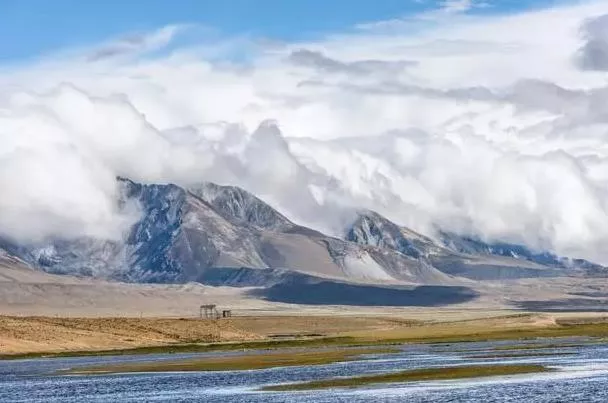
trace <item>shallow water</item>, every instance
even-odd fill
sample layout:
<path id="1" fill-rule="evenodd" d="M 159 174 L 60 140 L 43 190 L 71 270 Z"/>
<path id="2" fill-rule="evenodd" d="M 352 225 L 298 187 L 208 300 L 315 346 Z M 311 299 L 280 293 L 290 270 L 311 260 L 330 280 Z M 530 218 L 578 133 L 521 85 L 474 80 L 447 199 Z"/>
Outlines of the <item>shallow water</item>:
<path id="1" fill-rule="evenodd" d="M 369 355 L 355 361 L 312 367 L 308 366 L 249 371 L 183 373 L 126 374 L 101 376 L 52 376 L 56 370 L 113 362 L 164 360 L 209 355 L 205 354 L 67 358 L 12 361 L 0 361 L 0 402 L 100 402 L 117 401 L 147 402 L 164 401 L 187 402 L 195 401 L 214 402 L 402 402 L 467 402 L 471 401 L 500 402 L 608 402 L 608 344 L 592 344 L 576 347 L 520 351 L 527 353 L 558 353 L 554 356 L 475 359 L 467 357 L 472 354 L 510 353 L 492 351 L 498 345 L 512 345 L 513 342 L 457 343 L 449 345 L 403 346 L 400 353 L 379 356 Z M 522 363 L 540 363 L 558 370 L 550 373 L 450 381 L 417 382 L 404 384 L 376 385 L 355 389 L 281 393 L 256 391 L 259 387 L 277 383 L 305 381 L 338 376 L 352 376 L 428 367 L 475 364 Z M 581 340 L 564 340 L 564 344 Z M 538 343 L 555 343 L 547 340 Z"/>

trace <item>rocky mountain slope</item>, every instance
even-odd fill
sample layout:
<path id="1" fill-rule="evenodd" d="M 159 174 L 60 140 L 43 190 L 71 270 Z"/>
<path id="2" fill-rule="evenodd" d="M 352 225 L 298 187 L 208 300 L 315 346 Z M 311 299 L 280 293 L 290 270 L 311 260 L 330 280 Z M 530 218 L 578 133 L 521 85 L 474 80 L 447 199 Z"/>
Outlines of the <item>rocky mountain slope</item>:
<path id="1" fill-rule="evenodd" d="M 206 183 L 186 189 L 172 184 L 141 184 L 125 179 L 119 179 L 122 189 L 122 203 L 133 202 L 139 206 L 142 215 L 119 242 L 86 238 L 74 240 L 55 239 L 42 244 L 24 245 L 0 239 L 0 247 L 6 259 L 17 259 L 49 273 L 72 274 L 134 282 L 162 283 L 209 282 L 216 284 L 273 286 L 277 281 L 288 282 L 292 279 L 303 279 L 302 274 L 314 278 L 361 283 L 457 285 L 470 280 L 478 280 L 577 275 L 582 269 L 599 268 L 586 262 L 566 265 L 566 260 L 547 254 L 522 253 L 526 248 L 515 245 L 499 247 L 452 234 L 443 233 L 437 241 L 400 226 L 371 211 L 362 212 L 346 231 L 343 239 L 327 236 L 317 231 L 295 224 L 265 202 L 240 188 Z"/>
<path id="2" fill-rule="evenodd" d="M 318 277 L 357 281 L 422 283 L 426 284 L 451 283 L 453 279 L 428 264 L 394 250 L 373 245 L 362 245 L 326 236 L 316 231 L 296 225 L 261 200 L 241 189 L 207 184 L 188 189 L 172 185 L 144 185 L 121 178 L 125 200 L 137 201 L 142 212 L 140 220 L 130 229 L 123 242 L 88 239 L 70 240 L 54 240 L 43 245 L 17 245 L 3 240 L 2 246 L 8 253 L 48 272 L 77 274 L 139 282 L 182 282 L 202 280 L 209 268 L 236 268 L 241 267 L 257 269 L 278 268 L 307 273 Z"/>
<path id="3" fill-rule="evenodd" d="M 397 251 L 413 258 L 423 261 L 449 275 L 477 280 L 490 280 L 566 276 L 579 276 L 596 273 L 604 268 L 585 260 L 563 258 L 548 252 L 535 252 L 525 246 L 506 243 L 486 243 L 471 237 L 440 231 L 437 241 L 404 227 L 400 227 L 374 211 L 362 211 L 346 231 L 344 239 L 363 245 L 372 245 Z"/>

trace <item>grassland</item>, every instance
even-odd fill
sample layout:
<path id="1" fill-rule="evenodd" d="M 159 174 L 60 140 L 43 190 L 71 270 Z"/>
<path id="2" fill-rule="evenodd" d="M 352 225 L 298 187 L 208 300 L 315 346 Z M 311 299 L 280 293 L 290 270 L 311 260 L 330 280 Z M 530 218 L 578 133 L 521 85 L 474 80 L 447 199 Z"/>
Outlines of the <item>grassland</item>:
<path id="1" fill-rule="evenodd" d="M 360 342 L 372 340 L 387 342 L 430 343 L 444 343 L 467 342 L 513 340 L 530 340 L 542 338 L 589 337 L 599 338 L 608 336 L 608 323 L 574 324 L 567 323 L 535 326 L 527 326 L 523 322 L 519 328 L 515 326 L 500 327 L 499 322 L 493 321 L 484 326 L 484 321 L 473 321 L 453 323 L 424 325 L 413 327 L 407 333 L 389 332 L 377 332 L 373 338 L 360 334 L 357 338 Z M 507 317 L 504 322 L 508 322 Z"/>
<path id="2" fill-rule="evenodd" d="M 600 340 L 608 338 L 608 322 L 595 323 L 588 321 L 581 323 L 555 320 L 548 316 L 529 314 L 511 314 L 486 318 L 440 322 L 415 321 L 401 317 L 358 317 L 354 316 L 318 317 L 246 317 L 215 321 L 205 321 L 190 319 L 89 318 L 85 319 L 0 317 L 0 354 L 0 359 L 14 359 L 98 355 L 148 354 L 246 350 L 270 350 L 296 347 L 305 348 L 330 347 L 387 346 L 408 343 L 444 343 L 504 340 L 532 340 L 542 338 L 558 338 L 582 336 Z M 507 350 L 534 348 L 543 348 L 539 345 L 514 345 L 497 348 Z M 549 340 L 549 347 L 557 343 Z M 49 346 L 61 346 L 54 350 Z"/>
<path id="3" fill-rule="evenodd" d="M 219 371 L 228 371 L 262 369 L 280 367 L 309 365 L 321 365 L 354 360 L 366 354 L 385 354 L 398 352 L 400 350 L 387 348 L 353 348 L 349 349 L 328 349 L 309 351 L 271 352 L 273 353 L 241 355 L 224 357 L 211 357 L 171 361 L 158 361 L 96 366 L 74 369 L 62 372 L 62 374 L 98 374 L 144 372 Z"/>
<path id="4" fill-rule="evenodd" d="M 386 374 L 341 378 L 336 378 L 300 383 L 287 384 L 264 387 L 262 391 L 298 391 L 335 388 L 350 388 L 359 387 L 372 384 L 387 383 L 395 383 L 419 381 L 446 380 L 509 375 L 523 374 L 543 372 L 549 371 L 549 369 L 541 365 L 531 364 L 523 364 L 521 365 L 498 365 L 494 366 L 488 365 L 465 366 L 438 368 L 429 368 L 410 370 Z"/>

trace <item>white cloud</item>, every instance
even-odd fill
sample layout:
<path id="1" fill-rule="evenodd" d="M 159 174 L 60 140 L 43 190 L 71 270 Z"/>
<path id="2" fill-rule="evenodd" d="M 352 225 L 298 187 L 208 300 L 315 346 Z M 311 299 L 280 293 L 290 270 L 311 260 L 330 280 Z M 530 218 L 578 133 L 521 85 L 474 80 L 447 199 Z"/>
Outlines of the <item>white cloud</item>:
<path id="1" fill-rule="evenodd" d="M 603 71 L 608 71 L 608 15 L 601 16 L 588 19 L 583 25 L 581 29 L 585 39 L 585 42 L 579 51 L 578 60 L 580 65 L 583 69 Z"/>
<path id="2" fill-rule="evenodd" d="M 292 43 L 260 48 L 259 43 L 228 39 L 208 47 L 182 48 L 166 56 L 151 58 L 92 58 L 65 55 L 28 66 L 2 70 L 0 84 L 0 190 L 9 197 L 0 198 L 0 232 L 22 237 L 95 235 L 108 236 L 127 222 L 113 202 L 118 194 L 112 176 L 121 175 L 144 181 L 170 181 L 186 184 L 204 180 L 239 184 L 268 200 L 295 219 L 324 230 L 338 231 L 352 208 L 367 207 L 382 212 L 398 222 L 429 233 L 435 225 L 492 239 L 508 240 L 607 262 L 608 256 L 602 247 L 608 240 L 608 115 L 602 107 L 608 100 L 605 74 L 580 68 L 580 52 L 588 43 L 589 21 L 604 21 L 608 6 L 603 0 L 503 16 L 472 16 L 455 13 L 411 30 L 405 21 L 393 24 L 391 30 L 371 28 L 349 34 L 335 34 L 315 43 Z M 164 46 L 173 33 L 151 34 L 153 46 Z M 472 2 L 450 2 L 446 7 L 465 12 Z M 249 55 L 246 60 L 220 59 L 218 55 Z M 266 119 L 276 120 L 279 130 Z"/>
<path id="3" fill-rule="evenodd" d="M 481 2 L 477 2 L 474 0 L 445 0 L 440 3 L 440 11 L 448 14 L 457 13 L 463 13 L 469 11 L 474 8 L 481 7 L 487 7 L 489 3 Z"/>
<path id="4" fill-rule="evenodd" d="M 175 37 L 180 32 L 188 28 L 187 26 L 171 25 L 154 32 L 145 34 L 130 34 L 101 45 L 89 51 L 85 51 L 86 59 L 92 62 L 124 56 L 133 56 L 159 49 L 168 45 Z"/>

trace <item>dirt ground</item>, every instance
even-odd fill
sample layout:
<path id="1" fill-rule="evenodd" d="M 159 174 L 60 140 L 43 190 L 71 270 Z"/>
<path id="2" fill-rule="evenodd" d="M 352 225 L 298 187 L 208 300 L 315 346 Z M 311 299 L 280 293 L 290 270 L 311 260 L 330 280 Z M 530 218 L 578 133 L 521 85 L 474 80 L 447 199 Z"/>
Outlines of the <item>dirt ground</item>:
<path id="1" fill-rule="evenodd" d="M 492 331 L 499 331 L 557 327 L 556 320 L 576 321 L 586 317 L 586 320 L 605 321 L 605 317 L 594 314 L 560 315 L 496 313 L 491 316 L 471 318 L 469 312 L 465 312 L 459 317 L 453 312 L 451 318 L 444 317 L 444 321 L 421 321 L 422 315 L 418 311 L 418 319 L 392 315 L 383 316 L 369 315 L 358 316 L 352 315 L 314 316 L 309 315 L 287 316 L 247 316 L 216 320 L 206 320 L 187 318 L 76 318 L 0 316 L 0 354 L 40 352 L 83 351 L 169 345 L 174 344 L 268 340 L 292 338 L 349 336 L 364 339 L 374 339 L 381 340 L 403 338 L 415 338 L 475 334 Z M 427 318 L 432 316 L 429 311 Z"/>
<path id="2" fill-rule="evenodd" d="M 10 353 L 44 351 L 89 350 L 123 348 L 180 343 L 249 340 L 262 338 L 254 333 L 243 330 L 226 321 L 213 321 L 168 319 L 110 318 L 60 318 L 38 317 L 6 317 L 0 317 L 0 353 Z"/>
<path id="3" fill-rule="evenodd" d="M 329 317 L 297 317 L 277 316 L 245 317 L 215 320 L 206 320 L 187 318 L 81 318 L 30 317 L 0 316 L 0 354 L 56 351 L 95 350 L 189 343 L 248 341 L 307 336 L 333 336 L 356 331 L 369 331 L 394 329 L 406 326 L 412 321 L 385 318 Z"/>

